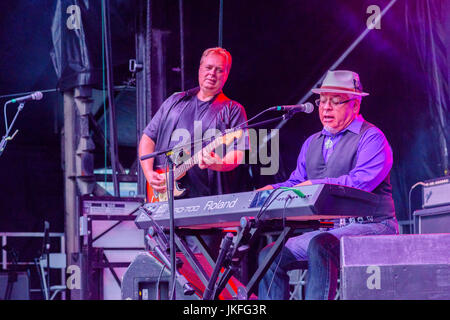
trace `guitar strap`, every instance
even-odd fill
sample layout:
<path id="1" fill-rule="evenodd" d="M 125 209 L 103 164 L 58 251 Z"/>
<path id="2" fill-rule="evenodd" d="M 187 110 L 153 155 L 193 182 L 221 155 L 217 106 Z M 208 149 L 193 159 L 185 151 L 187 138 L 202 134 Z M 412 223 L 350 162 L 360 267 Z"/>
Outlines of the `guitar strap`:
<path id="1" fill-rule="evenodd" d="M 202 119 L 202 123 L 205 124 L 204 131 L 205 131 L 210 128 L 214 121 L 216 120 L 219 113 L 225 106 L 224 100 L 226 100 L 221 96 L 225 96 L 221 92 L 211 104 Z M 221 129 L 223 128 L 221 127 L 219 122 L 219 127 L 218 129 L 223 133 Z"/>

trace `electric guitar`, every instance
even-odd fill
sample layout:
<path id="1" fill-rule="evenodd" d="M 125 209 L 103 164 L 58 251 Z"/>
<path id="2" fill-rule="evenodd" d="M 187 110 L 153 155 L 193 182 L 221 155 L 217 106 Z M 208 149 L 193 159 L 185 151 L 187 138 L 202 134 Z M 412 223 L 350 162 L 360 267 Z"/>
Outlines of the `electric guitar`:
<path id="1" fill-rule="evenodd" d="M 181 179 L 186 173 L 190 169 L 200 162 L 200 158 L 203 151 L 210 153 L 218 147 L 222 145 L 226 145 L 227 146 L 236 139 L 239 139 L 242 135 L 242 130 L 238 130 L 236 131 L 230 132 L 223 135 L 214 139 L 214 140 L 193 156 L 180 164 L 177 165 L 174 169 L 174 178 L 175 182 L 174 187 L 174 198 L 176 198 L 184 195 L 186 191 L 186 188 L 180 188 L 177 180 Z M 168 197 L 167 190 L 162 193 L 155 190 L 147 183 L 147 202 L 151 202 L 168 201 Z M 169 171 L 166 169 L 159 169 L 155 171 L 161 175 L 165 175 Z"/>

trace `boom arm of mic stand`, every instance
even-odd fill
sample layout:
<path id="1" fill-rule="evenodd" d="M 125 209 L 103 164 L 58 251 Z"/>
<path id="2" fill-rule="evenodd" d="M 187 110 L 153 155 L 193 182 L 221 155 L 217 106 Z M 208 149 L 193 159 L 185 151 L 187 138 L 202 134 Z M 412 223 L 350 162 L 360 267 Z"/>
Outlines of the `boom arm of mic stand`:
<path id="1" fill-rule="evenodd" d="M 263 121 L 250 125 L 245 125 L 249 120 L 246 121 L 233 128 L 227 129 L 226 132 L 232 132 L 239 130 L 247 129 L 268 124 L 281 120 L 286 120 L 290 118 L 296 113 L 290 110 L 281 116 Z M 201 142 L 205 139 L 199 139 L 187 144 L 170 149 L 159 151 L 144 155 L 139 158 L 141 160 L 145 160 L 159 156 L 164 154 L 168 157 L 172 156 L 175 150 L 182 149 L 186 147 L 194 145 L 196 143 Z M 223 135 L 225 132 L 222 132 Z"/>
<path id="2" fill-rule="evenodd" d="M 243 125 L 249 121 L 247 121 L 241 124 L 234 128 L 235 129 L 247 129 L 262 126 L 271 123 L 276 122 L 282 120 L 287 120 L 291 118 L 291 117 L 296 113 L 291 111 L 293 110 L 289 110 L 289 111 L 282 115 L 275 118 L 270 119 L 255 123 L 251 125 L 244 125 L 246 126 Z"/>

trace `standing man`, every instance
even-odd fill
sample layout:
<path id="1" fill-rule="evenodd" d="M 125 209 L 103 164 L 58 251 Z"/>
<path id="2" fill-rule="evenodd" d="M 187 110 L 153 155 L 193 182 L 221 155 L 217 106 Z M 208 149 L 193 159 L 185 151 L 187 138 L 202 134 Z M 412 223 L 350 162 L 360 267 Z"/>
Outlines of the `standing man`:
<path id="1" fill-rule="evenodd" d="M 228 78 L 232 63 L 231 54 L 225 49 L 217 47 L 205 50 L 201 58 L 198 73 L 198 79 L 199 87 L 183 92 L 175 93 L 162 104 L 144 131 L 139 144 L 139 156 L 170 148 L 178 144 L 180 136 L 172 135 L 177 129 L 190 134 L 190 141 L 203 137 L 203 133 L 209 129 L 217 129 L 222 132 L 226 129 L 232 128 L 246 121 L 247 117 L 243 106 L 223 95 L 222 89 Z M 212 152 L 202 152 L 199 163 L 187 172 L 180 181 L 187 190 L 186 197 L 196 197 L 235 192 L 235 188 L 239 185 L 236 181 L 238 173 L 235 169 L 243 160 L 244 152 L 248 147 L 248 141 L 243 138 L 235 148 L 228 148 L 226 153 L 222 158 L 219 154 Z M 152 188 L 159 192 L 166 192 L 165 176 L 157 173 L 156 169 L 165 165 L 165 156 L 161 156 L 140 162 L 147 181 Z M 193 134 L 200 132 L 199 136 Z M 192 150 L 188 150 L 192 156 Z"/>
<path id="2" fill-rule="evenodd" d="M 306 299 L 320 300 L 334 298 L 336 293 L 340 259 L 340 244 L 339 239 L 343 236 L 359 235 L 398 234 L 398 225 L 396 220 L 390 180 L 390 172 L 393 161 L 392 151 L 383 133 L 359 114 L 362 97 L 369 95 L 363 91 L 358 73 L 342 70 L 328 72 L 321 87 L 311 91 L 321 96 L 315 101 L 319 109 L 319 117 L 324 129 L 310 136 L 302 146 L 297 162 L 297 166 L 287 181 L 263 187 L 259 190 L 275 189 L 282 186 L 289 187 L 326 183 L 343 185 L 360 189 L 377 194 L 383 199 L 389 208 L 381 218 L 368 216 L 356 219 L 341 219 L 334 221 L 334 228 L 327 231 L 314 231 L 290 238 L 259 284 L 259 299 L 289 299 L 289 278 L 286 271 L 308 265 L 308 275 L 306 289 Z M 269 245 L 260 252 L 260 264 L 272 245 Z"/>

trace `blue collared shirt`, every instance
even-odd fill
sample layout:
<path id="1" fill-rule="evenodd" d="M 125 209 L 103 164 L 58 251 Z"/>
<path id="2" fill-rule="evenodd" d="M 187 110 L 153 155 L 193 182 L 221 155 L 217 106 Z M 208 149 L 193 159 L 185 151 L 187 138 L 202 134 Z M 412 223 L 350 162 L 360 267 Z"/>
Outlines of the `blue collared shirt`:
<path id="1" fill-rule="evenodd" d="M 382 131 L 375 127 L 371 127 L 363 133 L 357 150 L 356 161 L 356 165 L 348 174 L 333 178 L 329 177 L 310 180 L 314 184 L 319 184 L 323 183 L 343 185 L 360 189 L 371 192 L 384 180 L 392 168 L 393 160 L 392 150 L 387 140 Z M 320 133 L 325 136 L 324 143 L 322 147 L 323 156 L 326 163 L 342 137 L 343 133 L 348 130 L 353 132 L 359 134 L 364 121 L 363 116 L 359 115 L 344 129 L 336 134 L 332 134 L 324 129 Z M 297 160 L 297 167 L 291 174 L 288 180 L 281 183 L 273 184 L 272 187 L 276 188 L 283 187 L 291 187 L 308 180 L 306 169 L 306 154 L 313 136 L 310 136 L 305 142 L 302 147 Z"/>

